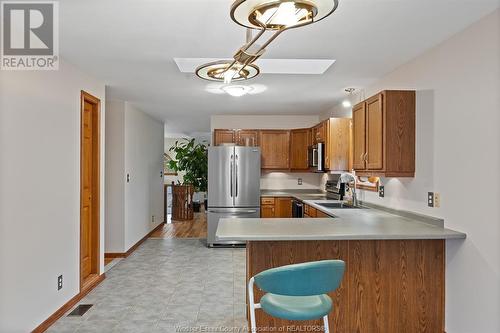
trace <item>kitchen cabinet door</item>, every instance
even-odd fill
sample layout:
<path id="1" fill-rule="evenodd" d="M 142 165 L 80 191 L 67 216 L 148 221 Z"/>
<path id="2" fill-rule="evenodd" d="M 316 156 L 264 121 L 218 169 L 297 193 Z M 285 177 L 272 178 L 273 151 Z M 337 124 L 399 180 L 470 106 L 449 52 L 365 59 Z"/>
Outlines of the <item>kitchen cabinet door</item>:
<path id="1" fill-rule="evenodd" d="M 261 165 L 261 169 L 269 169 L 282 170 L 289 169 L 289 136 L 290 132 L 287 130 L 261 130 L 260 133 L 259 139 L 261 150 L 261 156 L 262 160 Z"/>
<path id="2" fill-rule="evenodd" d="M 311 133 L 311 129 L 299 129 L 295 130 L 290 130 L 290 169 L 294 171 L 304 170 L 304 171 L 309 169 L 308 160 L 308 148 L 311 143 L 310 141 Z"/>
<path id="3" fill-rule="evenodd" d="M 330 218 L 331 216 L 319 210 L 317 210 L 316 213 L 316 217 L 319 218 Z"/>
<path id="4" fill-rule="evenodd" d="M 349 160 L 351 144 L 350 141 L 351 119 L 347 118 L 330 118 L 328 126 L 329 132 L 327 143 L 325 148 L 327 153 L 325 159 L 325 169 L 332 171 L 349 171 Z"/>
<path id="5" fill-rule="evenodd" d="M 275 206 L 273 205 L 264 205 L 262 206 L 261 207 L 261 218 L 274 218 L 275 216 Z"/>
<path id="6" fill-rule="evenodd" d="M 366 101 L 366 154 L 365 158 L 367 170 L 379 170 L 383 168 L 384 164 L 384 131 L 384 118 L 382 102 L 383 94 L 379 94 L 374 96 Z"/>
<path id="7" fill-rule="evenodd" d="M 237 137 L 237 144 L 243 146 L 249 146 L 254 147 L 259 146 L 258 139 L 259 135 L 259 131 L 257 130 L 238 130 Z"/>
<path id="8" fill-rule="evenodd" d="M 312 132 L 313 130 L 313 137 L 314 143 L 323 142 L 324 144 L 327 139 L 327 121 L 324 121 L 313 127 Z"/>
<path id="9" fill-rule="evenodd" d="M 288 197 L 276 197 L 275 200 L 275 216 L 277 217 L 284 218 L 288 218 L 292 217 L 292 199 Z"/>
<path id="10" fill-rule="evenodd" d="M 354 105 L 352 112 L 353 134 L 353 168 L 356 170 L 364 170 L 365 168 L 366 139 L 365 132 L 366 134 L 366 106 L 364 102 Z"/>
<path id="11" fill-rule="evenodd" d="M 215 129 L 214 132 L 214 146 L 216 146 L 220 145 L 224 143 L 235 143 L 236 141 L 236 134 L 234 130 L 230 129 Z"/>

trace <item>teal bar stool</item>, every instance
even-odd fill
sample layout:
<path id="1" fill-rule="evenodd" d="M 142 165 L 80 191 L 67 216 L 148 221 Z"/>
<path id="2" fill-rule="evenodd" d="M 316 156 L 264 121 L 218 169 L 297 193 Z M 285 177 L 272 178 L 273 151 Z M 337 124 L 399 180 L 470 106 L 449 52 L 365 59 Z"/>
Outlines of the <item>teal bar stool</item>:
<path id="1" fill-rule="evenodd" d="M 262 272 L 249 279 L 248 290 L 250 306 L 251 331 L 256 333 L 255 310 L 260 309 L 274 317 L 289 320 L 311 320 L 323 318 L 325 332 L 329 333 L 328 316 L 333 307 L 331 298 L 326 293 L 336 290 L 340 284 L 345 270 L 345 263 L 341 260 L 325 260 L 277 267 Z M 261 298 L 259 303 L 254 302 L 254 282 L 266 294 Z"/>

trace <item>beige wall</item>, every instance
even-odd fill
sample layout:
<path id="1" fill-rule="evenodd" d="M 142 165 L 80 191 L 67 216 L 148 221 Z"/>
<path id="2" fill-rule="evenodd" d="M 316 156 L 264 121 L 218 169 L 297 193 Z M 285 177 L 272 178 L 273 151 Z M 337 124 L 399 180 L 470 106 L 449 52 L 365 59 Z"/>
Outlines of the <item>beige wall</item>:
<path id="1" fill-rule="evenodd" d="M 361 199 L 392 207 L 410 210 L 445 218 L 445 226 L 467 233 L 467 241 L 447 241 L 446 284 L 446 332 L 461 333 L 479 332 L 486 333 L 500 332 L 500 217 L 499 207 L 500 199 L 500 30 L 500 11 L 498 10 L 455 36 L 404 65 L 366 89 L 366 98 L 384 89 L 417 89 L 417 151 L 416 176 L 412 179 L 382 179 L 385 186 L 385 199 L 372 192 L 362 193 Z M 426 202 L 426 195 L 429 190 L 441 193 L 441 208 L 428 208 Z M 322 115 L 324 118 L 346 112 L 340 105 Z"/>
<path id="2" fill-rule="evenodd" d="M 45 320 L 80 291 L 80 109 L 80 93 L 82 89 L 101 99 L 101 195 L 100 244 L 104 245 L 104 232 L 105 218 L 104 214 L 105 160 L 104 156 L 105 118 L 105 88 L 104 83 L 82 72 L 62 59 L 58 71 L 1 71 L 0 76 L 0 290 L 0 332 L 29 332 Z M 63 288 L 57 291 L 57 278 L 63 274 Z M 103 272 L 103 246 L 101 246 L 100 261 Z"/>
<path id="3" fill-rule="evenodd" d="M 163 169 L 164 133 L 163 123 L 151 117 L 127 102 L 121 101 L 107 101 L 107 107 L 106 144 L 107 149 L 106 158 L 107 163 L 106 168 L 108 176 L 106 184 L 106 215 L 107 219 L 105 245 L 106 252 L 125 252 L 163 221 L 163 180 L 160 175 Z M 126 182 L 128 173 L 130 181 Z"/>

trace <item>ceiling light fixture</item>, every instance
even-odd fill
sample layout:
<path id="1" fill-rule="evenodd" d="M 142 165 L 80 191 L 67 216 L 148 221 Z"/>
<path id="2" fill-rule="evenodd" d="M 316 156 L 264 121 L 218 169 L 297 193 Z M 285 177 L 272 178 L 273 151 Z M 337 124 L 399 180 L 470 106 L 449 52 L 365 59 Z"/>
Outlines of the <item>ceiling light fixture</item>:
<path id="1" fill-rule="evenodd" d="M 236 0 L 231 7 L 230 14 L 233 21 L 248 28 L 260 30 L 255 37 L 251 38 L 251 33 L 247 33 L 247 43 L 240 48 L 235 54 L 231 63 L 225 62 L 224 67 L 213 68 L 214 63 L 205 64 L 199 67 L 196 72 L 199 77 L 211 80 L 221 81 L 229 85 L 232 81 L 249 79 L 259 74 L 258 66 L 255 75 L 246 74 L 245 71 L 250 72 L 254 62 L 263 55 L 266 47 L 284 31 L 288 29 L 295 28 L 313 23 L 325 18 L 335 11 L 338 5 L 338 0 Z M 275 31 L 265 42 L 260 45 L 256 43 L 268 29 Z"/>
<path id="2" fill-rule="evenodd" d="M 351 104 L 350 98 L 352 94 L 355 90 L 355 88 L 345 88 L 344 90 L 348 95 L 348 96 L 342 103 L 342 104 L 344 108 L 348 108 L 352 107 L 352 102 Z"/>
<path id="3" fill-rule="evenodd" d="M 253 78 L 254 77 L 259 74 L 260 70 L 258 66 L 254 64 L 243 66 L 238 65 L 233 61 L 217 61 L 205 64 L 198 67 L 195 72 L 197 76 L 203 79 L 222 82 L 227 83 L 227 84 L 233 81 L 239 81 Z"/>
<path id="4" fill-rule="evenodd" d="M 350 108 L 352 105 L 350 101 L 348 100 L 344 100 L 342 103 L 343 107 L 348 108 Z"/>
<path id="5" fill-rule="evenodd" d="M 325 18 L 334 12 L 338 6 L 338 0 L 276 0 L 272 1 L 264 0 L 236 0 L 231 7 L 230 15 L 233 21 L 248 28 L 259 29 L 264 25 L 266 30 L 280 30 L 298 27 L 316 22 Z"/>
<path id="6" fill-rule="evenodd" d="M 243 85 L 226 85 L 228 86 L 223 86 L 221 89 L 228 94 L 234 97 L 240 97 L 249 93 L 252 89 L 252 87 Z"/>

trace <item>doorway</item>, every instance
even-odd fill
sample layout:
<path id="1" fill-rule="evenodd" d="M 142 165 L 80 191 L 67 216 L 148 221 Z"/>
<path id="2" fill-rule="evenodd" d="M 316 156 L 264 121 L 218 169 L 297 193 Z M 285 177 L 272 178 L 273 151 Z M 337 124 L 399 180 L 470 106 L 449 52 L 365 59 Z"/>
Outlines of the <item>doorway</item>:
<path id="1" fill-rule="evenodd" d="M 100 100 L 97 98 L 81 90 L 81 138 L 80 183 L 80 289 L 82 290 L 93 283 L 99 277 L 100 263 L 100 246 L 99 242 L 100 234 Z"/>

